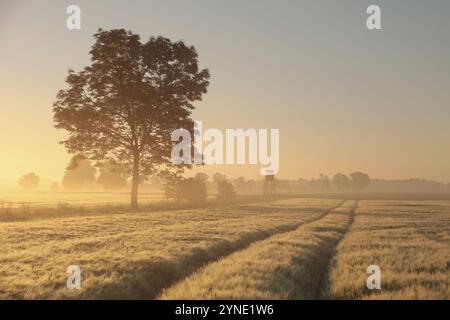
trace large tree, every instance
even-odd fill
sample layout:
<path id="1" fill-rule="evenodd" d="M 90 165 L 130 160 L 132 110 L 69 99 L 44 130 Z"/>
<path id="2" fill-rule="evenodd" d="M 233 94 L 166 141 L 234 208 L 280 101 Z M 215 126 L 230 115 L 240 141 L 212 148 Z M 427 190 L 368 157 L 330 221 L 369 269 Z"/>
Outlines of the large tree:
<path id="1" fill-rule="evenodd" d="M 69 87 L 59 92 L 53 107 L 55 126 L 68 130 L 69 138 L 62 142 L 70 153 L 81 154 L 98 162 L 113 161 L 127 165 L 128 171 L 132 178 L 131 207 L 136 209 L 139 183 L 143 178 L 180 169 L 171 165 L 170 157 L 172 145 L 171 132 L 179 127 L 193 131 L 193 121 L 190 114 L 194 108 L 193 102 L 201 99 L 203 94 L 207 92 L 209 73 L 207 69 L 200 70 L 198 64 L 198 56 L 194 47 L 185 45 L 182 41 L 173 42 L 163 37 L 152 37 L 145 43 L 141 42 L 139 36 L 123 29 L 105 31 L 100 29 L 94 36 L 96 41 L 91 50 L 91 64 L 78 73 L 70 70 L 66 81 Z"/>
<path id="2" fill-rule="evenodd" d="M 102 187 L 104 189 L 112 191 L 113 190 L 119 190 L 125 187 L 127 182 L 123 169 L 119 165 L 109 162 L 103 165 L 100 169 L 100 173 L 97 181 Z"/>

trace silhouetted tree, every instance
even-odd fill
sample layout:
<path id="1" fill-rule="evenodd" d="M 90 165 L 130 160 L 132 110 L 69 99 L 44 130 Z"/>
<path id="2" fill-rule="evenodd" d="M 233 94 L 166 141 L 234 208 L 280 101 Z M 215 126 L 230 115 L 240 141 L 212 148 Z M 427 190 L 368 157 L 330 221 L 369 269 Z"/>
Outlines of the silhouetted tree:
<path id="1" fill-rule="evenodd" d="M 96 169 L 91 165 L 90 161 L 81 155 L 75 155 L 71 160 L 69 164 L 66 168 L 65 174 L 63 178 L 62 184 L 64 189 L 71 190 L 81 190 L 87 185 L 94 183 L 96 179 Z"/>
<path id="2" fill-rule="evenodd" d="M 367 187 L 368 186 L 370 182 L 370 178 L 368 174 L 360 172 L 354 172 L 350 174 L 351 180 L 351 184 L 352 188 L 358 191 L 360 191 Z"/>
<path id="3" fill-rule="evenodd" d="M 195 179 L 202 181 L 206 184 L 207 183 L 209 179 L 209 175 L 205 173 L 201 172 L 200 172 L 195 175 Z"/>
<path id="4" fill-rule="evenodd" d="M 221 173 L 214 173 L 212 179 L 213 177 L 213 181 L 217 183 L 218 182 L 224 180 L 228 179 L 227 178 L 226 175 L 225 175 Z"/>
<path id="5" fill-rule="evenodd" d="M 201 99 L 203 94 L 207 91 L 209 73 L 207 69 L 200 70 L 198 66 L 198 56 L 194 47 L 185 45 L 182 41 L 173 42 L 163 37 L 152 37 L 149 41 L 142 43 L 139 36 L 123 29 L 105 31 L 100 29 L 94 36 L 96 41 L 91 50 L 91 64 L 78 73 L 70 70 L 66 81 L 69 89 L 60 90 L 53 108 L 56 127 L 66 129 L 69 133 L 69 138 L 63 142 L 70 153 L 81 153 L 92 159 L 104 161 L 109 160 L 127 164 L 128 174 L 132 176 L 131 207 L 137 208 L 137 202 L 139 182 L 146 177 L 160 173 L 179 172 L 182 168 L 173 166 L 170 159 L 172 146 L 171 132 L 179 127 L 193 131 L 193 122 L 190 116 L 194 107 L 193 102 Z"/>
<path id="6" fill-rule="evenodd" d="M 29 190 L 33 190 L 37 188 L 39 186 L 40 180 L 39 176 L 34 173 L 28 173 L 21 177 L 18 182 L 19 186 L 20 186 L 25 189 Z"/>
<path id="7" fill-rule="evenodd" d="M 206 183 L 203 179 L 189 178 L 181 178 L 174 181 L 167 185 L 165 190 L 167 198 L 172 198 L 178 200 L 187 200 L 192 202 L 201 203 L 205 201 L 207 197 L 207 190 Z"/>
<path id="8" fill-rule="evenodd" d="M 239 177 L 234 180 L 234 184 L 236 187 L 236 189 L 240 192 L 246 191 L 246 181 L 245 177 Z"/>
<path id="9" fill-rule="evenodd" d="M 311 179 L 308 183 L 308 187 L 311 189 L 316 189 L 318 185 L 318 184 L 317 180 L 313 178 L 314 179 Z"/>
<path id="10" fill-rule="evenodd" d="M 327 175 L 321 174 L 320 174 L 318 179 L 317 180 L 317 184 L 320 189 L 320 190 L 324 191 L 329 190 L 331 185 L 331 181 L 329 177 Z"/>
<path id="11" fill-rule="evenodd" d="M 112 163 L 113 162 L 108 162 L 101 167 L 99 176 L 96 181 L 106 190 L 119 190 L 125 187 L 127 182 L 126 174 L 122 167 L 118 164 Z"/>
<path id="12" fill-rule="evenodd" d="M 236 194 L 233 185 L 229 181 L 225 180 L 220 180 L 216 182 L 217 184 L 218 198 L 227 200 L 232 199 L 236 197 Z"/>
<path id="13" fill-rule="evenodd" d="M 348 176 L 344 174 L 340 173 L 338 173 L 333 176 L 333 183 L 336 187 L 337 189 L 342 190 L 348 189 L 350 185 L 350 180 Z"/>

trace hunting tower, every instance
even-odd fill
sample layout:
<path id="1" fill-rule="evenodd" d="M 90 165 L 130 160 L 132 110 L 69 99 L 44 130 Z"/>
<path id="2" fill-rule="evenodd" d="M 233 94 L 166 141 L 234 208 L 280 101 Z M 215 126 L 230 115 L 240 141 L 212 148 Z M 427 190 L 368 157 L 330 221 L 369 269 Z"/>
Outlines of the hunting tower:
<path id="1" fill-rule="evenodd" d="M 265 176 L 263 194 L 266 195 L 275 195 L 275 175 L 273 174 L 266 174 Z"/>

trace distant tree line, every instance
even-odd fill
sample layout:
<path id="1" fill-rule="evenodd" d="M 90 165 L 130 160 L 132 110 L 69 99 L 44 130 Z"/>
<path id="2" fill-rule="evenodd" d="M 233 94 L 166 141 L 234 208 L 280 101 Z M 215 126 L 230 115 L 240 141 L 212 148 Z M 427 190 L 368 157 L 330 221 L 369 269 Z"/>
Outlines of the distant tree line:
<path id="1" fill-rule="evenodd" d="M 168 179 L 153 178 L 146 182 L 141 181 L 144 189 L 163 190 L 167 198 L 182 200 L 204 201 L 208 195 L 207 190 L 212 190 L 215 195 L 222 199 L 233 199 L 236 195 L 236 190 L 240 193 L 260 193 L 263 188 L 264 183 L 263 179 L 253 180 L 242 177 L 235 179 L 228 179 L 224 174 L 216 173 L 210 177 L 205 173 L 198 173 L 193 177 L 172 176 Z M 126 167 L 112 161 L 108 161 L 95 167 L 83 156 L 77 155 L 72 158 L 67 166 L 60 186 L 56 181 L 50 188 L 55 191 L 59 190 L 76 191 L 99 188 L 109 191 L 116 191 L 124 189 L 129 186 L 127 179 Z M 302 179 L 294 180 L 276 180 L 277 190 L 281 193 L 303 190 L 320 192 L 341 191 L 362 191 L 370 184 L 370 178 L 368 174 L 360 172 L 354 172 L 349 175 L 338 173 L 330 179 L 327 175 L 321 174 L 316 178 L 309 180 Z M 28 173 L 19 179 L 18 183 L 23 189 L 32 190 L 39 188 L 40 177 L 34 173 Z"/>
<path id="2" fill-rule="evenodd" d="M 317 178 L 307 179 L 276 179 L 276 191 L 280 194 L 361 192 L 392 193 L 450 193 L 450 184 L 420 179 L 390 180 L 371 179 L 368 174 L 360 172 L 354 172 L 348 175 L 339 172 L 331 177 L 321 173 Z M 247 179 L 243 177 L 232 179 L 220 173 L 215 173 L 211 177 L 205 173 L 197 173 L 193 178 L 179 176 L 165 179 L 156 176 L 141 182 L 141 190 L 147 192 L 164 192 L 167 198 L 182 200 L 203 201 L 209 196 L 224 199 L 232 199 L 238 194 L 261 194 L 264 187 L 264 182 L 263 178 L 255 179 Z M 119 164 L 112 162 L 107 162 L 100 166 L 93 166 L 89 160 L 80 156 L 74 156 L 66 168 L 61 183 L 55 182 L 51 185 L 51 189 L 55 191 L 64 190 L 69 191 L 96 190 L 117 191 L 130 189 L 131 185 L 124 168 Z M 18 185 L 26 190 L 36 190 L 42 181 L 36 173 L 27 173 L 18 180 Z"/>
<path id="3" fill-rule="evenodd" d="M 368 186 L 371 180 L 368 174 L 360 172 L 354 172 L 348 175 L 341 173 L 337 173 L 331 179 L 328 175 L 320 174 L 317 178 L 292 180 L 288 179 L 276 179 L 276 189 L 278 193 L 291 193 L 314 192 L 359 192 L 365 190 Z M 232 182 L 239 193 L 258 193 L 262 190 L 264 183 L 263 179 L 253 180 L 248 180 L 243 177 L 239 177 Z"/>
<path id="4" fill-rule="evenodd" d="M 50 186 L 53 191 L 57 191 L 61 189 L 69 191 L 78 191 L 86 189 L 94 189 L 100 187 L 105 190 L 112 191 L 121 190 L 127 186 L 127 177 L 126 170 L 122 165 L 109 161 L 104 163 L 97 168 L 93 166 L 89 160 L 82 156 L 76 154 L 71 160 L 65 170 L 61 184 L 61 188 L 59 183 L 55 182 Z M 40 180 L 39 176 L 34 173 L 28 173 L 19 179 L 18 185 L 27 190 L 34 190 L 38 188 Z"/>

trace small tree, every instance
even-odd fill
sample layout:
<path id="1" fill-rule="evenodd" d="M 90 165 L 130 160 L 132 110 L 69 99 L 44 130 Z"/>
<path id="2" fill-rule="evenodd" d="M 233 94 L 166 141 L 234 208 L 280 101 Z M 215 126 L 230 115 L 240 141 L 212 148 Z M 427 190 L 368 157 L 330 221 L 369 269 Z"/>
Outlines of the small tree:
<path id="1" fill-rule="evenodd" d="M 368 186 L 370 182 L 370 178 L 368 174 L 360 172 L 354 172 L 350 174 L 351 180 L 351 184 L 352 188 L 358 191 L 360 191 L 367 187 Z"/>
<path id="2" fill-rule="evenodd" d="M 221 173 L 214 173 L 212 177 L 214 182 L 219 183 L 217 182 L 225 180 L 227 179 L 226 175 L 225 175 Z"/>
<path id="3" fill-rule="evenodd" d="M 66 171 L 62 182 L 64 189 L 69 190 L 79 190 L 83 189 L 86 185 L 95 183 L 96 177 L 96 170 L 84 156 L 80 155 L 75 155 L 71 160 L 69 164 L 66 168 Z"/>
<path id="4" fill-rule="evenodd" d="M 220 180 L 216 182 L 217 184 L 218 198 L 226 200 L 228 200 L 232 199 L 236 197 L 236 193 L 234 189 L 234 186 L 229 181 L 225 180 Z"/>
<path id="5" fill-rule="evenodd" d="M 333 176 L 333 185 L 339 190 L 344 190 L 349 188 L 350 184 L 350 180 L 347 175 L 340 173 L 338 173 Z"/>
<path id="6" fill-rule="evenodd" d="M 40 181 L 40 180 L 39 176 L 34 173 L 28 173 L 21 177 L 18 182 L 19 186 L 27 190 L 33 190 L 38 188 Z"/>
<path id="7" fill-rule="evenodd" d="M 207 197 L 207 190 L 206 183 L 204 180 L 193 178 L 183 178 L 171 183 L 171 184 L 166 186 L 166 197 L 171 198 L 178 200 L 187 200 L 192 202 L 201 203 L 205 201 Z"/>
<path id="8" fill-rule="evenodd" d="M 318 184 L 317 180 L 313 178 L 314 179 L 309 180 L 308 185 L 309 188 L 313 190 L 317 189 Z"/>
<path id="9" fill-rule="evenodd" d="M 209 179 L 209 175 L 205 173 L 201 172 L 200 172 L 195 175 L 195 179 L 200 180 L 198 181 L 202 181 L 206 184 L 207 183 Z"/>
<path id="10" fill-rule="evenodd" d="M 123 29 L 118 29 L 107 31 L 100 29 L 94 36 L 96 41 L 91 50 L 91 64 L 78 73 L 70 70 L 66 81 L 69 88 L 59 91 L 53 107 L 55 127 L 67 130 L 70 138 L 62 142 L 70 153 L 80 153 L 96 161 L 113 160 L 127 165 L 127 172 L 131 177 L 131 208 L 137 208 L 139 183 L 149 176 L 156 175 L 170 171 L 180 171 L 179 167 L 175 169 L 171 163 L 171 155 L 172 147 L 171 134 L 175 129 L 182 128 L 193 131 L 193 122 L 191 114 L 194 107 L 193 102 L 200 100 L 206 91 L 209 84 L 209 73 L 207 69 L 200 69 L 198 65 L 198 56 L 194 47 L 185 45 L 183 41 L 173 42 L 163 37 L 152 37 L 146 42 L 141 42 L 139 36 Z"/>
<path id="11" fill-rule="evenodd" d="M 318 179 L 317 180 L 318 187 L 319 187 L 321 191 L 325 191 L 329 190 L 331 185 L 331 181 L 329 177 L 327 175 L 321 174 L 320 174 Z"/>
<path id="12" fill-rule="evenodd" d="M 234 180 L 234 184 L 239 193 L 240 191 L 241 193 L 246 191 L 247 183 L 245 177 L 240 177 Z"/>

